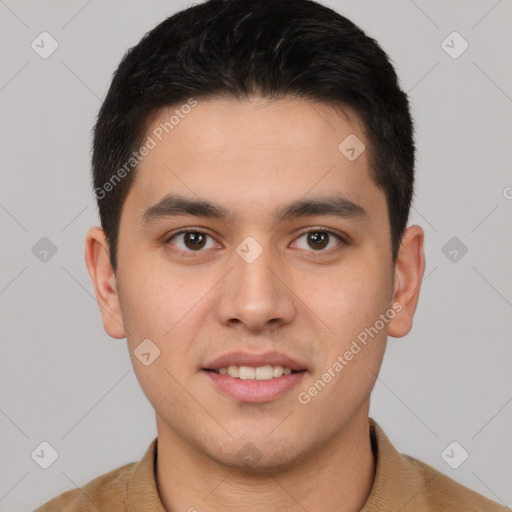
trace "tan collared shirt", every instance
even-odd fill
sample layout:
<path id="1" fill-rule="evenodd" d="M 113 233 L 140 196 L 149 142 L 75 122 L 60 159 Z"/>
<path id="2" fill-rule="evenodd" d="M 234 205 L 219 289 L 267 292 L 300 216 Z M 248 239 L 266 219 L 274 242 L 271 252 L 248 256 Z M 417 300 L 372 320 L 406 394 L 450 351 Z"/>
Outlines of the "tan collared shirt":
<path id="1" fill-rule="evenodd" d="M 369 418 L 372 445 L 376 459 L 376 470 L 374 482 L 369 497 L 361 512 L 511 512 L 506 507 L 491 501 L 458 483 L 424 463 L 412 457 L 398 453 L 376 422 Z M 35 512 L 95 512 L 99 510 L 103 512 L 166 512 L 158 493 L 155 476 L 155 464 L 157 452 L 157 437 L 151 443 L 140 461 L 123 466 L 94 479 L 81 488 L 67 491 L 38 508 Z"/>

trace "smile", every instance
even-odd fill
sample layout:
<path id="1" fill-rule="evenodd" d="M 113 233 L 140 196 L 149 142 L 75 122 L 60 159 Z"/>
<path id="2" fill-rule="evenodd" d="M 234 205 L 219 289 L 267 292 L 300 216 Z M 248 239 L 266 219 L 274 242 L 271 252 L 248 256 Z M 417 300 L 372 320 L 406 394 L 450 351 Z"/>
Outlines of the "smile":
<path id="1" fill-rule="evenodd" d="M 222 375 L 226 375 L 243 380 L 269 380 L 274 378 L 278 378 L 284 375 L 289 375 L 292 373 L 296 373 L 296 371 L 289 368 L 278 365 L 267 365 L 255 367 L 246 366 L 230 365 L 230 366 L 217 369 L 213 371 Z"/>

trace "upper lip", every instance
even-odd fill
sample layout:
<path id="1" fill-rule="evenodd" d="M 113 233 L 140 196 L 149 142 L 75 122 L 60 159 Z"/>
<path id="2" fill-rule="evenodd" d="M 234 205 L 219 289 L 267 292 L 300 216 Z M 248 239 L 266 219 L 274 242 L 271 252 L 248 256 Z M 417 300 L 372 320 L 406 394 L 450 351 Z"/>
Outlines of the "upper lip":
<path id="1" fill-rule="evenodd" d="M 241 366 L 257 367 L 266 365 L 279 366 L 297 371 L 302 370 L 306 370 L 306 366 L 294 359 L 284 354 L 273 351 L 262 353 L 251 353 L 238 351 L 224 354 L 214 359 L 205 366 L 204 369 L 211 370 L 216 370 L 220 368 L 226 368 L 232 365 Z"/>

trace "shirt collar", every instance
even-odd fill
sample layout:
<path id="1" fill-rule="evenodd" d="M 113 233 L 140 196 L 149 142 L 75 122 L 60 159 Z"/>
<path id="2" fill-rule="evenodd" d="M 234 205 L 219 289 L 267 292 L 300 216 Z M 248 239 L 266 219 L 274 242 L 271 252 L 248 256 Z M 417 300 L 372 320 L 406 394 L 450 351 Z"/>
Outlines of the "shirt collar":
<path id="1" fill-rule="evenodd" d="M 150 444 L 141 460 L 135 464 L 131 475 L 128 481 L 127 498 L 127 507 L 129 512 L 139 512 L 143 510 L 146 512 L 166 512 L 157 489 L 156 477 L 157 437 Z"/>
<path id="2" fill-rule="evenodd" d="M 369 418 L 370 437 L 376 462 L 376 467 L 374 481 L 368 499 L 360 512 L 374 512 L 378 510 L 399 510 L 405 512 L 412 509 L 417 512 L 428 509 L 425 490 L 438 473 L 432 471 L 432 476 L 425 481 L 413 458 L 400 454 L 391 443 L 380 427 L 373 419 Z"/>

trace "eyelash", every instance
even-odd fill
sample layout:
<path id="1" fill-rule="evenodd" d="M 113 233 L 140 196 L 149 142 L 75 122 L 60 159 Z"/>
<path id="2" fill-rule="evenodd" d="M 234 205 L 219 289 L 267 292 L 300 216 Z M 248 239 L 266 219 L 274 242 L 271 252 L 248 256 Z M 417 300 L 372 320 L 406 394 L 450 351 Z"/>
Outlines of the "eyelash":
<path id="1" fill-rule="evenodd" d="M 325 233 L 338 239 L 340 243 L 338 246 L 327 250 L 309 250 L 314 254 L 328 254 L 339 249 L 339 245 L 347 245 L 348 243 L 346 239 L 336 232 L 327 228 L 309 228 L 309 229 L 300 233 L 295 240 L 297 240 L 310 233 Z M 188 229 L 183 229 L 171 234 L 165 238 L 164 243 L 169 244 L 171 240 L 182 234 L 192 233 L 197 234 L 205 235 L 213 239 L 213 237 L 207 233 L 198 229 L 194 229 L 186 228 Z M 178 249 L 174 249 L 181 255 L 186 256 L 190 256 L 196 253 L 204 252 L 204 248 L 196 251 L 190 250 L 185 251 Z"/>

